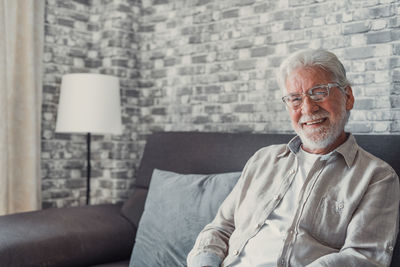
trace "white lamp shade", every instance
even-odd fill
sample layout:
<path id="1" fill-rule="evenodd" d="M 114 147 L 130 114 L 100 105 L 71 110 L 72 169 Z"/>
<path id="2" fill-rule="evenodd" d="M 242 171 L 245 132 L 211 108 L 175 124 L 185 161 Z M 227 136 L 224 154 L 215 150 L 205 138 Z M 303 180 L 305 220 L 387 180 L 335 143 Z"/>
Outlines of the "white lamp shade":
<path id="1" fill-rule="evenodd" d="M 83 73 L 72 74 L 64 75 L 62 79 L 60 97 L 58 109 L 58 115 L 56 127 L 56 132 L 73 133 L 85 133 L 102 134 L 106 133 L 117 134 L 121 134 L 122 130 L 119 83 L 118 78 L 107 75 Z"/>

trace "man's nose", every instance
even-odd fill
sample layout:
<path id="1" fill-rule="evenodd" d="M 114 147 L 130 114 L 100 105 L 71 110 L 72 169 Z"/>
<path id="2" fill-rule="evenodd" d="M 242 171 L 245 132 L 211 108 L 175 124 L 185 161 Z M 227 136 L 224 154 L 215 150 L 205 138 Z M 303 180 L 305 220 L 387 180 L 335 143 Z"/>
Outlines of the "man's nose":
<path id="1" fill-rule="evenodd" d="M 311 114 L 315 112 L 319 109 L 319 106 L 312 100 L 311 100 L 309 96 L 304 96 L 301 109 L 303 114 Z"/>

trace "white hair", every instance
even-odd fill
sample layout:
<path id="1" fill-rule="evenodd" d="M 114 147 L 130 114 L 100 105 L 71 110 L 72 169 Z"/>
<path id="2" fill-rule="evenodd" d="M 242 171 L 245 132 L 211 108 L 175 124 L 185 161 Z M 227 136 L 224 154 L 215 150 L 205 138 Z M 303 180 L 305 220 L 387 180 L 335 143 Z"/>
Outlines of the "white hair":
<path id="1" fill-rule="evenodd" d="M 343 92 L 345 92 L 345 88 L 350 85 L 350 83 L 347 78 L 345 69 L 343 65 L 339 60 L 336 55 L 326 50 L 320 49 L 307 49 L 305 50 L 297 51 L 284 60 L 280 66 L 277 76 L 279 86 L 285 95 L 286 92 L 286 80 L 289 74 L 296 69 L 303 67 L 318 67 L 332 75 L 333 82 L 338 83 Z"/>

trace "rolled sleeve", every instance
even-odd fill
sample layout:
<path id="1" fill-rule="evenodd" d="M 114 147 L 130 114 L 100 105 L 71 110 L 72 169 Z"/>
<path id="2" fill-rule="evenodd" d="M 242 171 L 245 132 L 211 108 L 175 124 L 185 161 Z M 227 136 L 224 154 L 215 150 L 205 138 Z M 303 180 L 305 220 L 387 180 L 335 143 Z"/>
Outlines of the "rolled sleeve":
<path id="1" fill-rule="evenodd" d="M 222 259 L 214 253 L 210 252 L 200 252 L 199 254 L 195 255 L 189 259 L 188 260 L 188 267 L 201 267 L 206 266 L 215 267 L 219 267 L 222 261 Z"/>

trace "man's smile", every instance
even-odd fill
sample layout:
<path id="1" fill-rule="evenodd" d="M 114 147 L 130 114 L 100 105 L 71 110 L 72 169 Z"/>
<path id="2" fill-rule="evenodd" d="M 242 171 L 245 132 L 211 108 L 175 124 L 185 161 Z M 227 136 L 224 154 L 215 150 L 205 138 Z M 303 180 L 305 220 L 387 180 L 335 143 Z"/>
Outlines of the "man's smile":
<path id="1" fill-rule="evenodd" d="M 305 126 L 318 125 L 326 121 L 328 119 L 326 118 L 319 118 L 321 119 L 309 120 L 311 121 L 302 122 L 300 123 L 304 126 L 305 124 Z"/>

